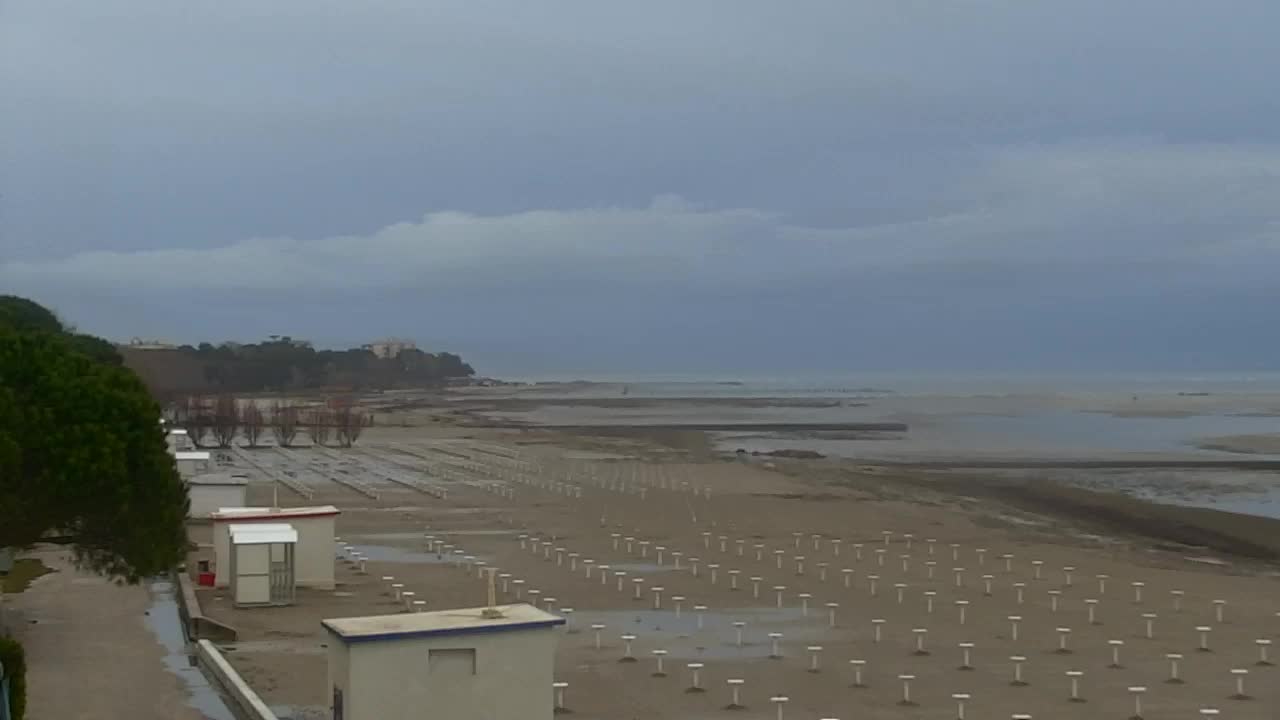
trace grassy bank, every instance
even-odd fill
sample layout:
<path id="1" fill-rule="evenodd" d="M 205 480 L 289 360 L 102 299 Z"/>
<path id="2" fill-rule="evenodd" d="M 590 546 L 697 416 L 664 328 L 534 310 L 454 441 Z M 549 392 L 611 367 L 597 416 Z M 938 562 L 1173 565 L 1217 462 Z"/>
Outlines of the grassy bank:
<path id="1" fill-rule="evenodd" d="M 43 575 L 54 572 L 37 559 L 23 559 L 16 560 L 10 573 L 0 578 L 0 584 L 6 594 L 20 593 L 26 590 L 34 580 Z"/>

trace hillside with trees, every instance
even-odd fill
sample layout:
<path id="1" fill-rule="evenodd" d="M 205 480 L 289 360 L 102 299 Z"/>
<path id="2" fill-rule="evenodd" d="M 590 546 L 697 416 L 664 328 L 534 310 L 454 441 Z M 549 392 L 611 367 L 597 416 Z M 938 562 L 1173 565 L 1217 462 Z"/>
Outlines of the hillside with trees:
<path id="1" fill-rule="evenodd" d="M 308 344 L 283 337 L 252 344 L 225 343 L 218 345 L 204 343 L 163 350 L 120 348 L 126 364 L 139 374 L 158 398 L 169 399 L 188 394 L 255 393 L 342 389 L 361 390 L 435 386 L 474 375 L 474 370 L 457 355 L 447 352 L 429 353 L 416 349 L 405 349 L 392 358 L 381 358 L 366 349 L 317 350 Z"/>

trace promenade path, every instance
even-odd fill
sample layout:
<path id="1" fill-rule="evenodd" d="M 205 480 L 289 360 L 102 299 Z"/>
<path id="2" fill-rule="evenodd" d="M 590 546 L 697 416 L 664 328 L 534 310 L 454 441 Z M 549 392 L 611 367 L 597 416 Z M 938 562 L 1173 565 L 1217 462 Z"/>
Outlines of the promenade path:
<path id="1" fill-rule="evenodd" d="M 26 591 L 5 596 L 7 622 L 26 649 L 28 666 L 28 719 L 99 720 L 106 718 L 128 718 L 132 720 L 234 720 L 219 696 L 211 690 L 199 670 L 188 665 L 169 582 L 156 582 L 127 587 L 75 569 L 65 548 L 40 548 L 21 555 L 40 559 L 56 572 L 40 577 Z"/>

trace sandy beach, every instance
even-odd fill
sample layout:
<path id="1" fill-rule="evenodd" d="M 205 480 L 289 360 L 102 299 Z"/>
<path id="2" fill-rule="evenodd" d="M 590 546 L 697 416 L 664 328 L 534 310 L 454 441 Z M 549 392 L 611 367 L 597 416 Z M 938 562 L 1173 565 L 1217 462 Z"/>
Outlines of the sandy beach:
<path id="1" fill-rule="evenodd" d="M 788 695 L 787 717 L 955 718 L 954 693 L 968 693 L 970 717 L 999 717 L 1025 711 L 1039 718 L 1078 718 L 1081 711 L 1125 718 L 1133 712 L 1133 687 L 1143 687 L 1146 717 L 1191 717 L 1203 706 L 1221 706 L 1231 718 L 1271 718 L 1280 701 L 1271 666 L 1257 666 L 1260 640 L 1280 640 L 1280 522 L 1207 509 L 1154 504 L 1127 495 L 960 470 L 723 454 L 699 432 L 663 427 L 568 433 L 556 429 L 488 427 L 464 396 L 420 402 L 384 397 L 373 402 L 395 404 L 346 456 L 350 462 L 430 468 L 449 457 L 468 457 L 478 469 L 439 500 L 387 481 L 375 501 L 319 475 L 299 474 L 321 501 L 340 507 L 339 535 L 371 557 L 366 575 L 341 562 L 336 592 L 304 591 L 293 608 L 233 610 L 223 591 L 201 590 L 205 611 L 239 630 L 239 642 L 227 645 L 230 660 L 284 717 L 326 717 L 322 618 L 401 611 L 379 578 L 392 575 L 435 608 L 480 604 L 485 587 L 476 574 L 429 553 L 423 535 L 431 533 L 510 575 L 504 600 L 550 600 L 553 609 L 573 608 L 571 626 L 557 650 L 556 677 L 569 683 L 567 705 L 577 716 L 606 719 L 776 717 L 770 694 Z M 727 710 L 730 678 L 743 679 L 743 710 Z M 1234 700 L 1234 668 L 1248 669 L 1248 700 Z M 586 559 L 626 574 L 605 579 L 584 574 Z M 1169 653 L 1181 653 L 1183 684 L 1169 684 Z M 252 482 L 249 503 L 270 503 L 270 484 Z M 1069 702 L 1069 672 L 1078 670 L 1083 704 Z M 690 692 L 690 661 L 703 663 L 698 680 L 707 692 Z M 1026 686 L 1012 686 L 1015 656 L 1023 656 Z M 625 634 L 634 634 L 635 663 L 621 662 Z M 1198 652 L 1200 626 L 1210 626 L 1211 652 Z M 655 650 L 665 650 L 666 677 L 655 677 Z M 252 450 L 260 462 L 285 462 L 279 452 Z M 912 705 L 902 705 L 903 675 L 911 675 Z M 520 535 L 538 538 L 543 550 L 521 549 Z M 971 643 L 971 669 L 962 669 L 962 643 Z M 771 633 L 779 633 L 780 659 L 772 659 Z M 1152 637 L 1146 637 L 1144 613 L 1154 613 Z M 604 624 L 599 651 L 590 625 Z M 653 586 L 661 586 L 661 609 L 654 610 Z M 493 493 L 495 485 L 514 489 L 512 498 Z M 1215 617 L 1216 600 L 1225 600 L 1223 622 Z M 850 687 L 860 666 L 866 687 Z M 1015 641 L 1009 615 L 1022 617 Z M 1108 668 L 1117 646 L 1123 667 Z M 1132 582 L 1144 582 L 1139 603 Z"/>

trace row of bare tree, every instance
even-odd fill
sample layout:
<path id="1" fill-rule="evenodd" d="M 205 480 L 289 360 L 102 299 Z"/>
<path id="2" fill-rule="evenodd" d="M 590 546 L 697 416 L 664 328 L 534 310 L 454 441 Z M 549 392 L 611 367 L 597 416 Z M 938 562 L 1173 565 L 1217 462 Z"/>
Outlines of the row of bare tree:
<path id="1" fill-rule="evenodd" d="M 216 397 L 190 396 L 175 409 L 175 422 L 187 431 L 188 436 L 197 447 L 202 447 L 205 436 L 211 436 L 216 447 L 229 449 L 238 433 L 250 447 L 259 447 L 268 429 L 279 446 L 287 447 L 293 444 L 300 431 L 305 431 L 312 444 L 324 446 L 334 438 L 339 446 L 350 447 L 359 439 L 364 429 L 372 424 L 372 415 L 361 411 L 348 401 L 337 403 L 335 408 L 323 407 L 304 408 L 285 400 L 274 400 L 265 414 L 254 400 L 241 401 L 230 395 L 221 395 Z"/>

